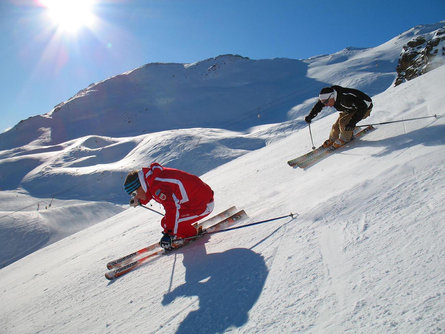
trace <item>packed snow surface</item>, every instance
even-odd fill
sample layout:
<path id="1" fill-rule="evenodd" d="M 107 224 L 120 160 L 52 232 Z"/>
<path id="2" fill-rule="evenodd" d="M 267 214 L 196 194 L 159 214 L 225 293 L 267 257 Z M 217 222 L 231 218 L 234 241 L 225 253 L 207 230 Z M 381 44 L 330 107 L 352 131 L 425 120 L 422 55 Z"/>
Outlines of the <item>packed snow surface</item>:
<path id="1" fill-rule="evenodd" d="M 433 71 L 397 87 L 382 88 L 373 94 L 374 111 L 362 124 L 436 115 L 425 119 L 376 126 L 376 130 L 307 170 L 289 168 L 286 161 L 309 151 L 312 146 L 307 128 L 301 120 L 315 100 L 308 99 L 291 109 L 292 120 L 260 125 L 248 130 L 193 127 L 128 137 L 90 135 L 55 143 L 42 137 L 23 146 L 0 151 L 2 172 L 15 170 L 6 176 L 11 188 L 1 191 L 1 238 L 2 248 L 0 333 L 400 333 L 445 333 L 445 177 L 445 103 L 445 65 Z M 107 262 L 158 241 L 161 235 L 158 215 L 142 208 L 126 208 L 111 195 L 121 190 L 120 175 L 125 171 L 149 164 L 152 157 L 165 157 L 159 162 L 197 172 L 215 191 L 216 213 L 234 205 L 246 211 L 250 218 L 242 224 L 294 213 L 294 217 L 205 237 L 178 251 L 146 263 L 135 271 L 112 282 L 104 278 Z M 316 145 L 325 140 L 337 114 L 325 109 L 311 124 Z M 308 75 L 316 76 L 316 66 L 339 66 L 349 57 L 326 64 L 328 55 L 311 59 Z M 107 202 L 96 202 L 88 198 L 89 184 L 102 185 L 99 190 L 109 195 Z M 52 188 L 61 184 L 73 190 L 69 196 L 51 196 Z M 391 59 L 385 51 L 401 37 L 376 49 L 374 56 Z M 369 76 L 355 73 L 356 83 Z M 372 50 L 364 50 L 368 58 L 372 59 Z M 359 50 L 345 50 L 357 57 Z M 217 158 L 204 157 L 210 150 Z M 60 224 L 68 216 L 70 224 Z M 106 178 L 117 180 L 110 185 Z"/>
<path id="2" fill-rule="evenodd" d="M 243 333 L 264 333 L 281 332 L 334 333 L 353 332 L 442 333 L 445 329 L 445 220 L 444 198 L 445 118 L 429 119 L 381 126 L 348 149 L 333 155 L 306 171 L 289 168 L 285 161 L 310 149 L 307 131 L 302 130 L 208 172 L 202 177 L 216 192 L 216 213 L 234 204 L 248 212 L 251 222 L 294 212 L 298 217 L 219 234 L 201 240 L 175 253 L 162 257 L 111 283 L 104 279 L 105 264 L 110 260 L 140 248 L 159 239 L 159 216 L 141 208 L 129 209 L 36 252 L 2 269 L 0 277 L 2 303 L 0 319 L 3 333 L 218 333 L 228 331 Z M 380 107 L 368 121 L 382 121 L 445 113 L 443 82 L 445 75 L 445 66 L 375 97 L 375 104 Z M 313 124 L 314 140 L 319 143 L 324 139 L 336 115 L 331 115 Z"/>

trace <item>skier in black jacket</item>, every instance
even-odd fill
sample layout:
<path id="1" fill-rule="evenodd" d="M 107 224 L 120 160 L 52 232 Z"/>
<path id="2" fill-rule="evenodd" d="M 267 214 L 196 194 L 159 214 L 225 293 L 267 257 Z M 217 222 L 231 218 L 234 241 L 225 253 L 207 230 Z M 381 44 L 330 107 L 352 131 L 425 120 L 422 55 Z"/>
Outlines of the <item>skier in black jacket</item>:
<path id="1" fill-rule="evenodd" d="M 356 89 L 346 88 L 335 85 L 330 87 L 326 87 L 321 90 L 319 96 L 319 100 L 314 106 L 309 114 L 305 118 L 306 123 L 311 123 L 312 118 L 316 117 L 323 107 L 327 106 L 336 108 L 340 113 L 338 119 L 333 125 L 328 139 L 323 143 L 323 147 L 332 147 L 337 148 L 352 140 L 354 128 L 359 121 L 369 116 L 373 106 L 372 99 L 364 93 Z"/>

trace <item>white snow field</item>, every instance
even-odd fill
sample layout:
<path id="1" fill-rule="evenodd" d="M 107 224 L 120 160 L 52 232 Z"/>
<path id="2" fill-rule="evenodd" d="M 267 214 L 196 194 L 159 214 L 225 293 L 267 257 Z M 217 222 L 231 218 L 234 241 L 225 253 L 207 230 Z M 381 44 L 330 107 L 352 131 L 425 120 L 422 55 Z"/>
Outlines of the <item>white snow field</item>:
<path id="1" fill-rule="evenodd" d="M 155 133 L 112 137 L 111 133 L 65 137 L 58 143 L 44 136 L 15 146 L 7 142 L 0 152 L 0 169 L 11 183 L 1 193 L 0 232 L 3 267 L 0 271 L 0 333 L 391 333 L 445 333 L 445 117 L 445 65 L 395 88 L 385 79 L 373 85 L 374 112 L 362 124 L 437 115 L 430 118 L 376 126 L 376 130 L 307 170 L 289 168 L 285 161 L 311 150 L 309 131 L 302 120 L 315 100 L 320 82 L 333 82 L 358 87 L 371 76 L 368 72 L 353 71 L 356 81 L 347 84 L 348 75 L 338 63 L 355 61 L 357 67 L 364 67 L 363 56 L 392 60 L 396 55 L 393 50 L 404 34 L 380 47 L 359 51 L 333 64 L 319 64 L 323 56 L 308 60 L 308 76 L 318 72 L 318 85 L 307 87 L 314 90 L 289 111 L 291 119 L 244 129 L 189 127 L 185 129 L 161 129 Z M 246 210 L 250 218 L 242 224 L 294 213 L 299 216 L 205 237 L 177 251 L 150 261 L 133 272 L 111 282 L 105 280 L 106 262 L 160 240 L 159 215 L 142 208 L 126 209 L 120 197 L 113 198 L 112 193 L 122 192 L 121 177 L 125 171 L 149 164 L 155 157 L 160 162 L 198 173 L 215 191 L 215 213 L 233 205 Z M 337 113 L 325 109 L 312 123 L 313 140 L 319 145 L 328 135 Z M 100 202 L 93 202 L 87 191 L 99 197 L 102 191 L 110 196 Z M 53 198 L 55 187 L 59 192 L 72 187 L 72 192 Z M 3 253 L 15 246 L 18 252 Z M 320 78 L 324 73 L 330 73 L 330 78 Z M 117 180 L 107 184 L 107 177 Z"/>
<path id="2" fill-rule="evenodd" d="M 373 96 L 382 92 L 392 85 L 396 77 L 395 70 L 403 45 L 420 36 L 437 34 L 445 25 L 445 21 L 434 24 L 417 26 L 376 47 L 366 49 L 346 48 L 332 55 L 323 55 L 304 60 L 282 59 L 252 60 L 239 56 L 225 55 L 191 64 L 148 64 L 134 70 L 91 85 L 46 114 L 34 116 L 17 124 L 14 128 L 0 134 L 0 268 L 69 235 L 112 216 L 125 208 L 128 198 L 121 189 L 123 180 L 129 169 L 139 168 L 155 161 L 201 175 L 236 158 L 265 146 L 302 129 L 307 133 L 304 117 L 312 107 L 320 88 L 333 84 L 358 88 Z M 374 114 L 391 118 L 386 107 L 377 105 Z M 320 115 L 317 121 L 333 112 L 328 110 Z"/>

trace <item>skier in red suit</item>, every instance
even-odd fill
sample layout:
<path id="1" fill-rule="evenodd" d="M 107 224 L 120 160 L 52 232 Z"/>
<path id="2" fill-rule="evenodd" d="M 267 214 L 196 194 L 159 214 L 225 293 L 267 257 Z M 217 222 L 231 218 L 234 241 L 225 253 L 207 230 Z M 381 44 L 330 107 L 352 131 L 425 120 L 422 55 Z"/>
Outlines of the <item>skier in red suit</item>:
<path id="1" fill-rule="evenodd" d="M 137 171 L 133 171 L 128 174 L 124 183 L 124 189 L 131 196 L 130 205 L 135 207 L 141 204 L 146 204 L 152 199 L 163 205 L 165 211 L 165 215 L 160 223 L 163 228 L 163 236 L 160 242 L 161 247 L 170 250 L 172 247 L 172 240 L 184 238 L 197 235 L 198 231 L 192 224 L 207 216 L 212 212 L 214 207 L 213 192 L 211 188 L 198 177 L 183 171 L 176 169 L 164 167 L 157 163 L 152 163 L 150 167 Z"/>

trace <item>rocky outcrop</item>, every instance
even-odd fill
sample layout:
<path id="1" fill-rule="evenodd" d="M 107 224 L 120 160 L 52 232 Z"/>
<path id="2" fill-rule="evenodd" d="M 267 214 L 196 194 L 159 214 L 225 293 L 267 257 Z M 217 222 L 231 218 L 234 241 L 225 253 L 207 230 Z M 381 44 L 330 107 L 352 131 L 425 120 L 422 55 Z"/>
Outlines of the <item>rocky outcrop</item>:
<path id="1" fill-rule="evenodd" d="M 445 27 L 424 35 L 417 36 L 406 44 L 401 52 L 397 69 L 398 75 L 395 82 L 395 86 L 410 80 L 430 71 L 444 64 L 445 64 Z"/>

